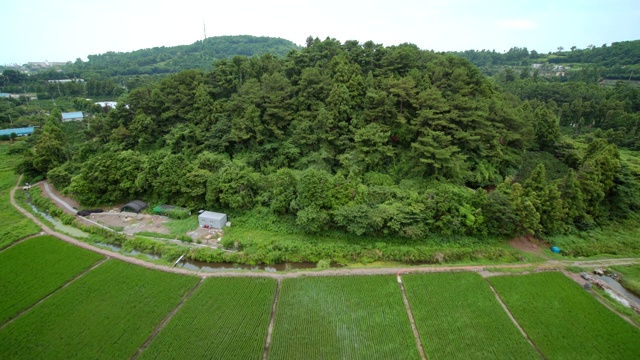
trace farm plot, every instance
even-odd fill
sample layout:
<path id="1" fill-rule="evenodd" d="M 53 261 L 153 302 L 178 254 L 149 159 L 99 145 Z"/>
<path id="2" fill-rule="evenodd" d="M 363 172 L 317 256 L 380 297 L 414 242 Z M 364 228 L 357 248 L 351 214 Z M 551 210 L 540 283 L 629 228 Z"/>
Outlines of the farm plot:
<path id="1" fill-rule="evenodd" d="M 10 204 L 10 191 L 16 184 L 18 177 L 14 171 L 15 165 L 19 162 L 21 157 L 17 155 L 9 155 L 10 144 L 0 144 L 0 249 L 4 248 L 25 236 L 38 233 L 40 229 L 36 224 L 29 219 L 25 217 Z"/>
<path id="2" fill-rule="evenodd" d="M 166 315 L 197 282 L 197 278 L 172 274 L 151 270 L 114 260 L 109 260 L 65 288 L 59 291 L 24 315 L 0 330 L 0 359 L 35 359 L 39 358 L 56 359 L 124 359 L 134 354 Z"/>
<path id="3" fill-rule="evenodd" d="M 580 359 L 637 359 L 640 355 L 640 331 L 606 308 L 578 285 L 559 272 L 549 272 L 529 275 L 513 276 L 502 276 L 489 278 L 494 287 L 519 323 L 547 359 L 570 358 Z"/>
<path id="4" fill-rule="evenodd" d="M 201 359 L 208 358 L 231 359 L 262 359 L 277 282 L 273 279 L 251 278 L 212 278 L 204 281 L 169 323 L 142 354 L 141 359 Z"/>
<path id="5" fill-rule="evenodd" d="M 30 239 L 0 253 L 0 324 L 4 323 L 63 285 L 96 262 L 103 258 L 101 255 L 79 248 L 56 239 L 50 236 L 44 236 Z"/>
<path id="6" fill-rule="evenodd" d="M 408 298 L 427 358 L 434 359 L 479 359 L 488 358 L 535 359 L 539 357 L 536 351 L 519 331 L 497 300 L 485 280 L 479 274 L 466 272 L 464 273 L 439 273 L 402 276 Z"/>
<path id="7" fill-rule="evenodd" d="M 269 359 L 419 359 L 419 355 L 408 317 L 395 276 L 368 276 L 364 277 L 317 277 L 284 279 L 280 293 Z"/>

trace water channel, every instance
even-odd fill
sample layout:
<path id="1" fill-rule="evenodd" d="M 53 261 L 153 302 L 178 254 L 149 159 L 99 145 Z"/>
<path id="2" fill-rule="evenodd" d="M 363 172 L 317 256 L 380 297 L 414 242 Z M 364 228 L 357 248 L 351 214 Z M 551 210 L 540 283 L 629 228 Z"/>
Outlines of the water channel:
<path id="1" fill-rule="evenodd" d="M 249 270 L 253 271 L 262 270 L 270 272 L 275 272 L 304 269 L 315 269 L 318 265 L 310 262 L 294 263 L 286 263 L 267 265 L 250 265 L 227 263 L 210 263 L 186 259 L 179 262 L 176 267 L 182 268 L 195 271 L 211 272 L 239 270 Z M 119 252 L 128 255 L 137 255 L 142 254 L 153 260 L 157 260 L 161 258 L 160 256 L 153 254 L 143 253 L 136 250 L 128 251 L 124 251 L 120 245 L 115 244 L 95 243 L 98 246 L 107 248 L 113 251 Z M 339 267 L 339 265 L 333 265 L 330 267 Z"/>
<path id="2" fill-rule="evenodd" d="M 614 292 L 619 294 L 623 296 L 629 303 L 633 303 L 640 308 L 640 298 L 625 289 L 622 285 L 612 278 L 608 276 L 603 276 L 595 275 L 595 278 L 605 283 L 612 288 Z"/>
<path id="3" fill-rule="evenodd" d="M 28 195 L 25 200 L 27 204 L 31 206 L 32 210 L 46 219 L 50 223 L 53 225 L 54 229 L 60 232 L 65 233 L 71 236 L 81 238 L 85 238 L 89 237 L 89 234 L 74 227 L 67 225 L 63 224 L 60 220 L 55 218 L 51 216 L 47 213 L 40 211 L 35 205 L 31 203 L 31 199 Z"/>

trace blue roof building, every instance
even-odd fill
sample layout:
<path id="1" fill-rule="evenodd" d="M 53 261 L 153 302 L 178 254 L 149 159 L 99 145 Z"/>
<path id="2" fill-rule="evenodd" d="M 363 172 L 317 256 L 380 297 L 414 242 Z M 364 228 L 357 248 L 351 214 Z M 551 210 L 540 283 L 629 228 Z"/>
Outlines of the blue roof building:
<path id="1" fill-rule="evenodd" d="M 5 129 L 0 130 L 0 136 L 4 135 L 8 135 L 9 137 L 12 133 L 16 133 L 18 137 L 19 136 L 31 135 L 34 131 L 36 127 L 25 127 L 21 128 L 17 128 Z"/>
<path id="2" fill-rule="evenodd" d="M 69 112 L 67 113 L 63 112 L 62 115 L 62 122 L 75 121 L 79 120 L 83 120 L 84 116 L 82 112 L 78 111 L 76 112 Z"/>

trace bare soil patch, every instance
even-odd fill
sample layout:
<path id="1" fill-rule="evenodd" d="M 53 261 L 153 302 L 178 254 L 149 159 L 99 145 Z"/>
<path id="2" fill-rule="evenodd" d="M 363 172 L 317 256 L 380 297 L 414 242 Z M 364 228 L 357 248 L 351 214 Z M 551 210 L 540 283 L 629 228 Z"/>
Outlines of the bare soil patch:
<path id="1" fill-rule="evenodd" d="M 541 249 L 545 246 L 542 241 L 529 236 L 526 237 L 517 237 L 510 240 L 509 244 L 513 247 L 524 252 L 540 255 L 543 253 Z"/>
<path id="2" fill-rule="evenodd" d="M 128 212 L 122 212 L 111 210 L 108 212 L 91 214 L 88 218 L 101 224 L 129 235 L 141 232 L 153 232 L 163 234 L 168 234 L 170 233 L 164 224 L 171 220 L 165 216 L 155 215 L 139 214 Z"/>

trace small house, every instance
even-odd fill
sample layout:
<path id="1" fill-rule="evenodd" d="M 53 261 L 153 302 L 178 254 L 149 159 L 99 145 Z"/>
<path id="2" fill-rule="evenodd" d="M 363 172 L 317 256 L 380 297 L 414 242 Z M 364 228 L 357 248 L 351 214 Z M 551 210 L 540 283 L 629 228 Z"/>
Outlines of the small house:
<path id="1" fill-rule="evenodd" d="M 82 112 L 78 111 L 76 112 L 66 112 L 68 113 L 63 112 L 62 115 L 62 122 L 75 121 L 82 120 L 84 119 L 84 115 Z"/>
<path id="2" fill-rule="evenodd" d="M 227 215 L 222 213 L 212 212 L 208 211 L 204 211 L 198 215 L 199 227 L 207 227 L 221 229 L 227 222 Z"/>

